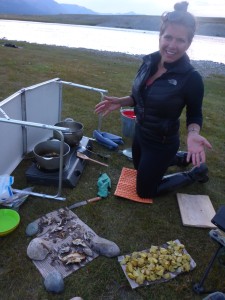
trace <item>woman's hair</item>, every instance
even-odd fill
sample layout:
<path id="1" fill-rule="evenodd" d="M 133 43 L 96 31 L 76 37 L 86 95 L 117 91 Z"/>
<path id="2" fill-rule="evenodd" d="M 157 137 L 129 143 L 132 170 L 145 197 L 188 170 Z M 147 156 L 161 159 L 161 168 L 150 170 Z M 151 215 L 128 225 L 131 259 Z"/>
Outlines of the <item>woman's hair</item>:
<path id="1" fill-rule="evenodd" d="M 181 25 L 185 26 L 188 30 L 189 35 L 188 33 L 189 41 L 191 42 L 194 36 L 196 29 L 196 20 L 194 16 L 191 13 L 187 12 L 188 4 L 188 2 L 184 1 L 177 3 L 174 6 L 174 11 L 170 12 L 164 12 L 161 18 L 162 22 L 160 30 L 160 36 L 163 34 L 166 28 L 169 24 L 174 24 Z"/>

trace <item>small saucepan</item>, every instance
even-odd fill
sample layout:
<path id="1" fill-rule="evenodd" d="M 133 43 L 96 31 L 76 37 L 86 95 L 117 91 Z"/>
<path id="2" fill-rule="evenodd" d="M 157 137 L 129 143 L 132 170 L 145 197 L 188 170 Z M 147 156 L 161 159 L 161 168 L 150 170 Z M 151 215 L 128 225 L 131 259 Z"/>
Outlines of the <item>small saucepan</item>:
<path id="1" fill-rule="evenodd" d="M 82 140 L 83 134 L 83 129 L 84 127 L 82 123 L 74 121 L 73 119 L 69 118 L 57 123 L 56 122 L 55 126 L 68 128 L 71 130 L 68 132 L 63 132 L 64 140 L 67 144 L 71 146 L 71 147 L 79 145 L 81 138 Z M 54 130 L 53 133 L 53 138 L 60 140 L 61 138 L 60 134 L 58 131 Z"/>
<path id="2" fill-rule="evenodd" d="M 61 141 L 57 140 L 49 140 L 40 143 L 35 146 L 33 151 L 38 165 L 42 168 L 48 170 L 58 170 L 60 166 L 60 147 Z M 65 166 L 67 160 L 69 155 L 70 150 L 70 146 L 68 144 L 64 142 L 63 145 L 63 166 Z"/>

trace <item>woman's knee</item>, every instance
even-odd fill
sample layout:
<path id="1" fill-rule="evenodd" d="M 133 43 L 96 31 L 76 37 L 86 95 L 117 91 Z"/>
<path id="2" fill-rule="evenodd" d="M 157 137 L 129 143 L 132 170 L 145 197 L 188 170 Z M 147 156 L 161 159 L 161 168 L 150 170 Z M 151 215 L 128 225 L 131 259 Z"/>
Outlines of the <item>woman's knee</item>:
<path id="1" fill-rule="evenodd" d="M 151 198 L 155 196 L 157 192 L 158 182 L 159 181 L 155 181 L 154 178 L 146 177 L 142 175 L 144 174 L 140 174 L 139 177 L 137 174 L 136 187 L 136 191 L 138 196 L 142 198 Z"/>
<path id="2" fill-rule="evenodd" d="M 141 198 L 150 198 L 150 199 L 154 197 L 155 195 L 156 197 L 157 192 L 156 194 L 157 189 L 156 187 L 156 191 L 150 190 L 148 189 L 147 191 L 142 188 L 138 188 L 138 185 L 137 187 L 137 191 L 136 189 L 137 195 Z"/>

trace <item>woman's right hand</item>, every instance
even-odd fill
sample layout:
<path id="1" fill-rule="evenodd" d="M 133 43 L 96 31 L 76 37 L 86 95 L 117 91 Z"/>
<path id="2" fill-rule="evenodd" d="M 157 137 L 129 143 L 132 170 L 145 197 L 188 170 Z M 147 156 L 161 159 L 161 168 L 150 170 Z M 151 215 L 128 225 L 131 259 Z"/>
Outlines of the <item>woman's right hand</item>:
<path id="1" fill-rule="evenodd" d="M 121 98 L 117 97 L 109 96 L 104 96 L 103 100 L 95 106 L 95 113 L 99 114 L 103 114 L 101 115 L 105 116 L 111 112 L 115 110 L 120 109 L 121 105 Z"/>
<path id="2" fill-rule="evenodd" d="M 100 114 L 101 114 L 104 116 L 105 116 L 111 112 L 119 109 L 123 106 L 132 106 L 134 105 L 134 101 L 132 97 L 131 96 L 119 97 L 108 96 L 104 96 L 103 100 L 95 106 L 95 113 Z"/>

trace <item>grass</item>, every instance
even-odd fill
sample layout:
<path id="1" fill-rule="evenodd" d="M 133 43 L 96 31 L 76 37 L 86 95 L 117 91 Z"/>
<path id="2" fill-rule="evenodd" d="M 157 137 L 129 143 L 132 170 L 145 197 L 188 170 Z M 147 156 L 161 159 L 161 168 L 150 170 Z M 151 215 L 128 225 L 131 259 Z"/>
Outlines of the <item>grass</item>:
<path id="1" fill-rule="evenodd" d="M 94 152 L 110 153 L 109 166 L 107 173 L 112 181 L 112 188 L 110 196 L 106 199 L 95 204 L 78 208 L 75 212 L 81 220 L 94 230 L 97 234 L 118 244 L 122 254 L 149 248 L 152 244 L 160 245 L 172 239 L 178 239 L 185 244 L 187 250 L 196 262 L 197 266 L 192 272 L 181 275 L 167 283 L 145 287 L 132 290 L 127 281 L 116 258 L 99 257 L 78 271 L 65 278 L 65 290 L 63 294 L 55 295 L 49 293 L 45 290 L 42 277 L 30 259 L 26 256 L 26 250 L 31 238 L 27 237 L 25 233 L 26 228 L 29 223 L 44 215 L 61 207 L 96 196 L 97 190 L 97 180 L 100 173 L 106 171 L 104 167 L 88 163 L 75 189 L 63 189 L 63 195 L 67 197 L 67 201 L 62 203 L 57 201 L 31 197 L 20 207 L 21 222 L 18 228 L 10 235 L 0 238 L 1 257 L 0 262 L 0 299 L 19 300 L 43 300 L 47 299 L 66 300 L 79 295 L 85 300 L 116 300 L 133 299 L 137 300 L 160 299 L 200 299 L 204 298 L 193 293 L 192 289 L 194 282 L 199 282 L 208 263 L 218 245 L 209 238 L 209 229 L 183 227 L 175 193 L 155 198 L 152 205 L 141 204 L 115 197 L 114 192 L 123 166 L 132 168 L 132 163 L 116 152 L 111 152 L 94 143 Z M 77 49 L 22 43 L 16 43 L 20 49 L 0 47 L 0 99 L 2 100 L 22 88 L 57 77 L 63 80 L 91 86 L 108 90 L 110 95 L 121 95 L 129 94 L 133 78 L 140 62 L 138 58 L 120 54 L 107 55 L 99 52 Z M 204 105 L 205 122 L 202 134 L 209 139 L 213 146 L 213 150 L 208 151 L 208 164 L 210 172 L 210 181 L 204 185 L 196 184 L 183 188 L 180 192 L 190 194 L 203 194 L 209 196 L 215 209 L 224 203 L 224 184 L 225 176 L 223 171 L 225 167 L 224 140 L 224 77 L 213 74 L 208 78 L 204 79 L 206 89 Z M 63 93 L 63 109 L 62 118 L 71 117 L 83 123 L 85 127 L 85 135 L 91 136 L 93 130 L 97 128 L 98 119 L 93 112 L 94 106 L 101 99 L 91 92 L 76 90 L 68 86 Z M 213 289 L 220 290 L 224 289 L 224 267 L 216 261 L 205 283 L 206 289 Z M 103 121 L 102 130 L 121 135 L 121 124 L 119 112 L 115 112 Z M 15 188 L 26 188 L 25 170 L 30 164 L 30 160 L 25 160 L 15 169 Z M 54 193 L 55 188 L 49 187 L 35 186 L 36 192 Z M 181 134 L 182 148 L 185 148 L 185 133 L 184 122 L 182 122 Z M 125 145 L 121 149 L 130 145 L 130 141 L 125 138 Z M 179 171 L 175 167 L 171 171 Z"/>

